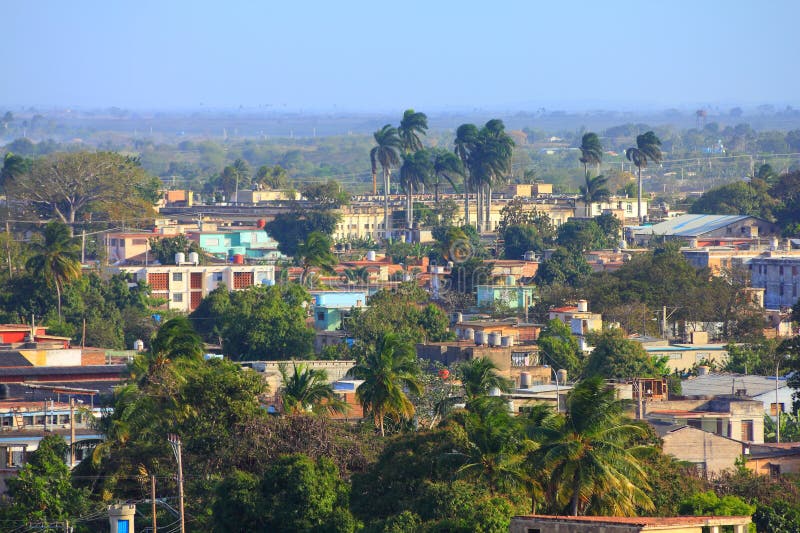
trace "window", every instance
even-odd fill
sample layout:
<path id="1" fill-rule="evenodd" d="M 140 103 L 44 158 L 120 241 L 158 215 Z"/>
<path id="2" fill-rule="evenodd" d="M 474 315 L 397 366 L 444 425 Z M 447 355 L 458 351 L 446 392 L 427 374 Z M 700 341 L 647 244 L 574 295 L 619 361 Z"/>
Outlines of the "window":
<path id="1" fill-rule="evenodd" d="M 117 246 L 118 242 L 119 241 L 115 238 L 112 238 L 110 241 L 110 245 L 113 247 Z"/>
<path id="2" fill-rule="evenodd" d="M 318 312 L 317 315 L 317 320 L 320 321 L 324 321 L 325 319 L 325 313 L 323 312 Z"/>
<path id="3" fill-rule="evenodd" d="M 776 407 L 776 402 L 775 404 L 774 402 L 770 404 L 770 415 L 773 416 L 777 416 Z M 785 411 L 784 402 L 783 404 L 782 402 L 777 404 L 777 409 L 780 413 L 784 413 Z"/>
<path id="4" fill-rule="evenodd" d="M 178 303 L 182 303 L 183 301 L 183 294 L 178 293 L 174 293 L 172 297 L 172 301 Z"/>
<path id="5" fill-rule="evenodd" d="M 45 423 L 45 416 L 43 415 L 35 415 L 33 418 L 33 424 L 36 425 L 44 425 Z"/>
<path id="6" fill-rule="evenodd" d="M 253 272 L 234 272 L 233 277 L 233 288 L 238 289 L 245 288 L 254 285 L 254 277 Z"/>
<path id="7" fill-rule="evenodd" d="M 1 424 L 2 422 L 2 427 L 11 427 L 13 424 L 13 417 L 11 416 L 3 416 L 2 419 Z"/>
<path id="8" fill-rule="evenodd" d="M 172 280 L 175 282 L 182 282 L 183 279 L 182 274 L 183 273 L 177 272 L 172 274 Z"/>
<path id="9" fill-rule="evenodd" d="M 119 520 L 117 523 L 117 527 L 116 529 L 117 533 L 129 533 L 130 529 L 129 528 L 129 520 Z"/>
<path id="10" fill-rule="evenodd" d="M 23 418 L 23 424 L 24 426 L 33 425 L 34 421 L 34 417 L 31 415 L 24 415 Z"/>
<path id="11" fill-rule="evenodd" d="M 527 531 L 527 533 L 541 533 L 541 530 L 538 528 L 528 528 Z"/>
<path id="12" fill-rule="evenodd" d="M 779 275 L 783 276 L 784 272 L 783 266 L 779 266 Z"/>
<path id="13" fill-rule="evenodd" d="M 215 282 L 222 282 L 223 280 L 223 274 L 220 272 L 214 274 L 214 278 Z"/>
<path id="14" fill-rule="evenodd" d="M 61 424 L 69 424 L 70 420 L 69 421 L 69 416 L 68 414 L 64 414 L 62 415 L 58 415 L 58 423 Z"/>
<path id="15" fill-rule="evenodd" d="M 770 463 L 769 468 L 770 478 L 775 479 L 779 478 L 780 477 L 781 471 L 781 465 L 779 464 L 774 464 Z"/>
<path id="16" fill-rule="evenodd" d="M 148 273 L 148 283 L 153 291 L 163 291 L 168 290 L 169 284 L 169 275 L 166 273 Z"/>
<path id="17" fill-rule="evenodd" d="M 753 420 L 743 420 L 741 423 L 741 441 L 753 441 L 754 430 L 753 427 Z"/>

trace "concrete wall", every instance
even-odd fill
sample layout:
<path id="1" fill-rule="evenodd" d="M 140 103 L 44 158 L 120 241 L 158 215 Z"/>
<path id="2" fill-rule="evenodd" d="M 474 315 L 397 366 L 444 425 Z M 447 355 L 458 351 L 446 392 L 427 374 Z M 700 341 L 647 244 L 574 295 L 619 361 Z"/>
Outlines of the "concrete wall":
<path id="1" fill-rule="evenodd" d="M 742 444 L 733 440 L 698 429 L 691 427 L 686 427 L 666 434 L 662 439 L 664 453 L 671 455 L 679 460 L 701 465 L 704 471 L 710 474 L 716 474 L 727 468 L 732 468 L 737 458 L 741 456 L 743 452 Z"/>
<path id="2" fill-rule="evenodd" d="M 355 360 L 330 361 L 328 360 L 311 360 L 309 361 L 294 361 L 295 364 L 303 364 L 310 368 L 322 370 L 326 371 L 329 383 L 342 379 L 356 364 Z M 262 373 L 266 382 L 269 386 L 270 393 L 274 394 L 280 389 L 282 382 L 279 370 L 279 365 L 283 363 L 287 365 L 287 370 L 289 374 L 293 373 L 293 361 L 256 361 L 251 363 L 253 370 Z"/>

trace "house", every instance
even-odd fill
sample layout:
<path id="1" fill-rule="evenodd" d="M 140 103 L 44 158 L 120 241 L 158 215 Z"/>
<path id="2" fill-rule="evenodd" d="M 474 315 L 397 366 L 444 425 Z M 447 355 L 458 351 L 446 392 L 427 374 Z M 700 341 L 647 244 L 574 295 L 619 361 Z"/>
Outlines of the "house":
<path id="1" fill-rule="evenodd" d="M 715 475 L 727 469 L 733 468 L 736 461 L 748 450 L 749 445 L 735 439 L 707 431 L 681 423 L 673 424 L 661 422 L 650 422 L 663 441 L 663 452 L 674 457 L 679 460 L 693 464 L 701 476 Z"/>
<path id="2" fill-rule="evenodd" d="M 248 228 L 232 228 L 223 230 L 209 231 L 188 232 L 187 237 L 197 243 L 203 251 L 219 259 L 226 260 L 237 255 L 250 259 L 261 259 L 276 260 L 284 257 L 278 250 L 278 243 L 268 235 L 263 228 L 250 227 Z"/>
<path id="3" fill-rule="evenodd" d="M 648 408 L 644 418 L 652 424 L 685 425 L 748 443 L 764 443 L 764 425 L 763 404 L 757 401 L 731 396 L 709 398 L 662 401 L 656 404 L 645 404 Z"/>
<path id="4" fill-rule="evenodd" d="M 465 320 L 461 314 L 456 314 L 456 321 L 453 326 L 456 336 L 460 339 L 477 344 L 490 344 L 494 341 L 498 345 L 503 345 L 503 338 L 507 338 L 506 343 L 512 345 L 526 344 L 533 343 L 538 337 L 542 327 L 541 325 L 523 322 L 516 318 L 500 319 L 487 319 Z"/>
<path id="5" fill-rule="evenodd" d="M 751 516 L 728 516 L 724 517 L 712 516 L 650 517 L 573 516 L 572 516 L 529 515 L 512 517 L 509 533 L 637 533 L 641 532 L 654 533 L 701 533 L 705 531 L 720 533 L 725 526 L 732 527 L 733 533 L 746 533 L 751 522 Z"/>
<path id="6" fill-rule="evenodd" d="M 200 265 L 182 264 L 180 265 L 148 266 L 126 266 L 108 267 L 110 274 L 127 273 L 133 275 L 133 282 L 144 281 L 150 286 L 153 298 L 161 298 L 167 301 L 166 306 L 173 311 L 190 312 L 197 308 L 205 297 L 223 283 L 231 290 L 239 290 L 258 285 L 273 285 L 275 281 L 275 270 L 273 265 Z"/>
<path id="7" fill-rule="evenodd" d="M 592 202 L 588 205 L 588 212 L 586 202 L 578 198 L 575 202 L 575 207 L 574 218 L 593 218 L 601 215 L 605 213 L 610 213 L 624 223 L 628 220 L 638 219 L 639 215 L 638 206 L 638 202 L 636 198 L 631 198 L 613 196 L 607 200 Z M 642 212 L 645 216 L 648 211 L 648 200 L 642 197 Z"/>
<path id="8" fill-rule="evenodd" d="M 648 345 L 643 347 L 650 357 L 666 358 L 666 365 L 670 371 L 684 372 L 689 370 L 698 365 L 709 364 L 713 364 L 722 365 L 727 361 L 728 355 L 727 349 L 725 344 L 671 344 L 667 345 Z"/>
<path id="9" fill-rule="evenodd" d="M 794 442 L 789 443 L 767 443 L 750 446 L 750 453 L 746 458 L 745 467 L 755 473 L 761 475 L 769 476 L 774 479 L 783 474 L 796 474 L 800 473 L 800 443 Z"/>
<path id="10" fill-rule="evenodd" d="M 488 285 L 482 284 L 476 285 L 476 302 L 478 307 L 491 307 L 497 305 L 503 305 L 507 306 L 511 309 L 525 309 L 534 303 L 536 287 L 532 285 L 516 285 L 514 276 L 508 276 L 504 279 L 505 283 L 496 285 Z"/>
<path id="11" fill-rule="evenodd" d="M 353 308 L 359 308 L 365 306 L 367 299 L 367 295 L 366 291 L 310 291 L 314 301 L 313 313 L 315 330 L 324 331 L 334 331 L 341 328 L 343 319 L 346 319 L 350 314 Z"/>
<path id="12" fill-rule="evenodd" d="M 733 395 L 761 402 L 765 413 L 774 418 L 777 411 L 786 413 L 791 410 L 793 389 L 789 388 L 785 375 L 776 380 L 774 376 L 765 376 L 719 373 L 709 373 L 686 379 L 682 381 L 682 394 L 687 397 L 700 396 L 712 396 Z M 776 393 L 778 398 L 776 405 Z"/>
<path id="13" fill-rule="evenodd" d="M 765 255 L 752 259 L 749 263 L 752 287 L 764 289 L 764 308 L 771 309 L 791 308 L 800 298 L 800 254 L 796 253 L 773 251 Z"/>
<path id="14" fill-rule="evenodd" d="M 550 309 L 549 314 L 549 320 L 558 320 L 562 322 L 570 328 L 571 332 L 577 339 L 582 350 L 586 350 L 589 348 L 586 336 L 593 331 L 601 331 L 603 327 L 602 315 L 597 313 L 588 312 L 588 302 L 585 300 L 579 300 L 577 306 L 567 306 Z"/>
<path id="15" fill-rule="evenodd" d="M 627 228 L 626 235 L 627 240 L 639 246 L 647 245 L 651 238 L 657 237 L 669 240 L 690 241 L 696 239 L 714 237 L 742 237 L 753 238 L 765 235 L 775 235 L 779 233 L 778 226 L 767 221 L 753 216 L 732 215 L 687 214 L 672 218 L 654 225 L 639 226 Z"/>

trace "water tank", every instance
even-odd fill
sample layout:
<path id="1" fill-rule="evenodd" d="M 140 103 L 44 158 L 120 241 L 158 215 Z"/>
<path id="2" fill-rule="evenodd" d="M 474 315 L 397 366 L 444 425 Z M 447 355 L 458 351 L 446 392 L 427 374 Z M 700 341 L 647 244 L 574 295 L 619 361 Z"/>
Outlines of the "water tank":
<path id="1" fill-rule="evenodd" d="M 530 373 L 526 372 L 521 372 L 520 375 L 520 388 L 523 389 L 528 389 L 530 386 Z"/>
<path id="2" fill-rule="evenodd" d="M 524 260 L 527 261 L 534 261 L 535 257 L 535 252 L 533 251 L 526 251 L 524 255 Z"/>
<path id="3" fill-rule="evenodd" d="M 177 265 L 181 265 L 185 263 L 186 263 L 186 257 L 184 253 L 183 252 L 179 252 L 175 254 L 175 264 Z"/>
<path id="4" fill-rule="evenodd" d="M 234 254 L 233 259 L 233 263 L 239 265 L 245 264 L 244 263 L 244 255 L 240 254 Z"/>
<path id="5" fill-rule="evenodd" d="M 561 369 L 557 371 L 558 381 L 560 385 L 566 384 L 568 375 L 567 374 L 567 370 L 563 369 Z"/>
<path id="6" fill-rule="evenodd" d="M 497 333 L 490 333 L 488 336 L 488 345 L 496 347 L 501 345 L 501 334 Z"/>
<path id="7" fill-rule="evenodd" d="M 463 338 L 466 340 L 474 341 L 475 337 L 475 331 L 471 328 L 467 328 L 463 330 Z"/>
<path id="8" fill-rule="evenodd" d="M 190 252 L 188 255 L 189 262 L 194 265 L 198 265 L 199 263 L 199 254 L 196 252 Z"/>
<path id="9" fill-rule="evenodd" d="M 491 387 L 489 392 L 489 396 L 495 397 L 499 397 L 501 394 L 501 390 L 497 387 Z"/>
<path id="10" fill-rule="evenodd" d="M 486 343 L 486 336 L 485 332 L 480 330 L 476 330 L 475 332 L 474 330 L 474 341 L 476 345 L 482 345 Z"/>
<path id="11" fill-rule="evenodd" d="M 459 312 L 453 314 L 453 319 L 456 324 L 463 322 L 463 314 Z"/>
<path id="12" fill-rule="evenodd" d="M 502 336 L 501 339 L 501 346 L 506 347 L 513 347 L 514 343 L 514 340 L 512 336 Z"/>
<path id="13" fill-rule="evenodd" d="M 372 261 L 372 262 L 376 261 L 376 252 L 373 250 L 369 250 L 367 253 L 366 257 L 367 261 Z"/>
<path id="14" fill-rule="evenodd" d="M 134 341 L 133 346 L 133 350 L 140 352 L 144 351 L 144 344 L 143 340 L 139 339 L 138 339 Z"/>
<path id="15" fill-rule="evenodd" d="M 586 300 L 579 300 L 577 304 L 578 312 L 588 312 L 588 301 Z"/>
<path id="16" fill-rule="evenodd" d="M 266 224 L 266 220 L 264 219 L 258 219 L 256 225 L 257 228 L 260 229 L 264 229 Z"/>

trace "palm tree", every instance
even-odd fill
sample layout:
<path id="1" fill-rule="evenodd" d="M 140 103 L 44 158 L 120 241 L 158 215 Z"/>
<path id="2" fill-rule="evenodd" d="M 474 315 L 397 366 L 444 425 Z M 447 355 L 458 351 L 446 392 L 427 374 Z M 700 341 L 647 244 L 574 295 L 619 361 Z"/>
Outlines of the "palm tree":
<path id="1" fill-rule="evenodd" d="M 44 279 L 48 285 L 56 289 L 59 322 L 62 318 L 62 290 L 65 284 L 81 277 L 80 248 L 70 234 L 70 228 L 65 224 L 53 220 L 45 226 L 43 231 L 44 241 L 40 243 L 31 243 L 30 248 L 33 255 L 26 263 L 26 268 Z"/>
<path id="2" fill-rule="evenodd" d="M 316 267 L 324 271 L 329 273 L 333 272 L 333 267 L 338 263 L 338 259 L 331 250 L 332 244 L 330 237 L 320 232 L 316 231 L 309 234 L 305 242 L 298 244 L 297 256 L 303 268 L 300 280 L 301 284 L 305 282 L 312 267 Z"/>
<path id="3" fill-rule="evenodd" d="M 594 377 L 583 381 L 575 387 L 567 400 L 568 414 L 558 419 L 559 423 L 547 424 L 534 430 L 534 436 L 542 445 L 529 456 L 535 468 L 539 468 L 548 473 L 547 493 L 552 505 L 576 516 L 579 512 L 610 511 L 614 514 L 632 517 L 638 509 L 653 509 L 653 504 L 644 491 L 649 490 L 645 473 L 636 456 L 637 449 L 631 441 L 636 437 L 643 437 L 646 432 L 642 427 L 631 423 L 623 414 L 625 403 L 616 399 L 613 389 L 607 389 L 601 377 Z"/>
<path id="4" fill-rule="evenodd" d="M 581 152 L 580 162 L 584 165 L 586 178 L 588 181 L 588 165 L 600 165 L 603 154 L 603 148 L 598 136 L 594 132 L 590 132 L 583 135 L 580 147 L 579 148 Z"/>
<path id="5" fill-rule="evenodd" d="M 476 176 L 485 190 L 485 226 L 489 229 L 491 207 L 492 187 L 500 182 L 511 170 L 511 164 L 514 142 L 512 138 L 506 133 L 503 121 L 498 119 L 493 119 L 488 121 L 479 133 L 479 143 L 472 160 L 477 169 Z"/>
<path id="6" fill-rule="evenodd" d="M 369 280 L 369 270 L 365 267 L 359 267 L 355 268 L 345 268 L 342 273 L 342 281 L 346 282 L 349 285 L 366 284 Z"/>
<path id="7" fill-rule="evenodd" d="M 182 357 L 192 359 L 200 359 L 204 352 L 204 343 L 202 339 L 192 326 L 187 317 L 179 316 L 165 322 L 159 329 L 151 343 L 151 354 L 154 360 L 172 360 Z"/>
<path id="8" fill-rule="evenodd" d="M 455 147 L 454 152 L 461 162 L 466 171 L 463 176 L 464 178 L 464 209 L 465 225 L 470 225 L 469 200 L 469 195 L 471 180 L 472 182 L 471 169 L 472 153 L 476 146 L 478 140 L 479 132 L 478 128 L 473 124 L 464 124 L 459 126 L 456 132 Z"/>
<path id="9" fill-rule="evenodd" d="M 412 109 L 407 109 L 404 113 L 397 131 L 401 142 L 402 149 L 404 154 L 408 154 L 422 150 L 423 146 L 420 137 L 425 135 L 428 128 L 427 117 L 424 113 L 416 112 Z"/>
<path id="10" fill-rule="evenodd" d="M 381 435 L 385 435 L 384 421 L 387 416 L 396 421 L 411 419 L 416 409 L 405 393 L 421 394 L 422 387 L 418 377 L 419 373 L 415 351 L 411 344 L 402 340 L 396 334 L 387 334 L 380 339 L 353 371 L 355 378 L 365 380 L 356 390 L 357 396 L 365 411 L 371 413 L 375 424 Z"/>
<path id="11" fill-rule="evenodd" d="M 433 168 L 434 190 L 434 201 L 438 206 L 439 198 L 439 193 L 440 179 L 444 178 L 453 188 L 457 192 L 458 188 L 455 182 L 456 178 L 463 178 L 465 174 L 465 170 L 462 161 L 452 152 L 443 148 L 435 148 L 430 150 Z"/>
<path id="12" fill-rule="evenodd" d="M 282 380 L 282 385 L 280 392 L 285 413 L 294 414 L 310 410 L 314 412 L 341 413 L 345 412 L 347 406 L 337 396 L 328 380 L 326 370 L 309 368 L 306 364 L 297 364 L 293 362 L 293 373 L 289 374 L 286 363 L 279 364 L 279 370 Z"/>
<path id="13" fill-rule="evenodd" d="M 467 461 L 456 471 L 459 476 L 474 480 L 480 480 L 485 482 L 492 496 L 499 490 L 520 485 L 526 481 L 523 465 L 524 453 L 527 446 L 532 446 L 534 442 L 525 440 L 519 428 L 519 421 L 510 413 L 506 402 L 499 398 L 485 397 L 470 404 L 468 412 L 452 418 L 460 421 L 464 428 L 467 439 L 461 452 Z"/>
<path id="14" fill-rule="evenodd" d="M 413 225 L 413 191 L 429 180 L 433 172 L 432 162 L 428 153 L 424 150 L 420 150 L 404 156 L 404 160 L 400 170 L 401 181 L 406 192 L 406 219 L 407 227 L 410 231 Z"/>
<path id="15" fill-rule="evenodd" d="M 384 232 L 387 240 L 390 234 L 389 219 L 388 199 L 390 192 L 390 180 L 391 168 L 399 166 L 400 162 L 400 152 L 402 145 L 397 129 L 387 124 L 374 133 L 374 139 L 377 145 L 370 152 L 370 156 L 373 179 L 373 194 L 377 193 L 376 189 L 375 178 L 378 164 L 382 167 L 383 173 L 384 203 Z"/>
<path id="16" fill-rule="evenodd" d="M 595 202 L 599 202 L 607 200 L 611 197 L 611 192 L 605 185 L 608 179 L 601 174 L 590 179 L 588 172 L 585 177 L 585 185 L 580 185 L 580 194 L 581 200 L 585 203 L 586 215 L 587 219 L 591 214 L 591 204 Z"/>
<path id="17" fill-rule="evenodd" d="M 501 391 L 506 392 L 511 389 L 511 382 L 497 373 L 498 368 L 490 359 L 483 357 L 478 357 L 462 364 L 459 368 L 459 372 L 467 400 L 473 400 L 479 397 L 488 395 L 493 388 L 497 388 Z"/>
<path id="18" fill-rule="evenodd" d="M 653 131 L 649 131 L 643 134 L 638 135 L 636 140 L 637 146 L 626 149 L 626 158 L 636 166 L 638 170 L 638 214 L 639 224 L 641 225 L 643 221 L 642 206 L 641 200 L 642 194 L 642 184 L 641 171 L 643 167 L 647 167 L 648 161 L 658 164 L 664 158 L 660 148 L 661 144 L 660 139 L 655 135 Z"/>

